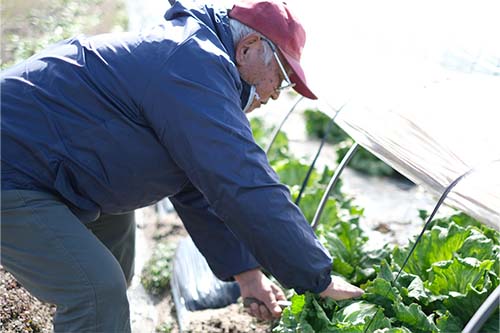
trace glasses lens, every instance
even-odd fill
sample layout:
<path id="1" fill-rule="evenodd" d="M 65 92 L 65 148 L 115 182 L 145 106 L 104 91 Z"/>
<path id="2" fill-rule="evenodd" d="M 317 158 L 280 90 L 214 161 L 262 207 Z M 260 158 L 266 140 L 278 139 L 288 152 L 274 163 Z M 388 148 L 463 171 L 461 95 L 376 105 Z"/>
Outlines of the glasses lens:
<path id="1" fill-rule="evenodd" d="M 272 50 L 274 56 L 282 73 L 282 75 L 284 79 L 281 83 L 280 87 L 277 88 L 277 90 L 281 91 L 295 86 L 295 83 L 292 83 L 278 55 L 277 50 L 275 46 L 271 41 L 266 38 L 262 37 L 263 40 L 266 41 Z"/>
<path id="2" fill-rule="evenodd" d="M 281 62 L 277 52 L 277 50 L 275 46 L 271 41 L 266 38 L 262 37 L 262 39 L 266 42 L 267 42 L 271 49 L 280 69 L 282 73 L 282 75 L 284 79 L 281 83 L 280 87 L 277 88 L 277 90 L 281 91 L 295 86 L 295 83 L 292 83 L 287 73 L 286 72 L 282 62 Z"/>
<path id="3" fill-rule="evenodd" d="M 285 90 L 289 88 L 291 88 L 295 86 L 295 83 L 288 82 L 285 80 L 284 80 L 279 88 L 278 88 L 280 91 Z"/>
<path id="4" fill-rule="evenodd" d="M 292 83 L 288 75 L 285 70 L 283 65 L 279 58 L 278 54 L 277 53 L 273 47 L 273 53 L 276 60 L 282 73 L 282 75 L 284 79 L 281 83 L 281 86 L 277 89 L 281 91 L 292 87 L 295 86 L 295 83 Z"/>

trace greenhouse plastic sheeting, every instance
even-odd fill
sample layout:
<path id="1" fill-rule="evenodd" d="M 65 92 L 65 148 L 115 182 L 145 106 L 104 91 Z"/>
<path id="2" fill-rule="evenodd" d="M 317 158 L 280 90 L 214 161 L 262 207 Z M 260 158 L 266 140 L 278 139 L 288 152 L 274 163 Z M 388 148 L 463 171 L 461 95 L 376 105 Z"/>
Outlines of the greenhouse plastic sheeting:
<path id="1" fill-rule="evenodd" d="M 401 95 L 396 98 L 390 98 L 390 103 L 379 98 L 371 99 L 365 96 L 361 102 L 352 102 L 347 104 L 338 115 L 337 122 L 345 130 L 359 143 L 414 182 L 421 185 L 438 196 L 444 192 L 447 186 L 463 174 L 474 168 L 471 173 L 458 183 L 449 195 L 446 202 L 457 208 L 494 227 L 498 228 L 500 224 L 500 140 L 499 121 L 495 119 L 500 111 L 500 85 L 483 77 L 474 79 L 468 77 L 429 85 L 419 90 L 414 88 L 407 96 Z"/>
<path id="2" fill-rule="evenodd" d="M 473 169 L 472 173 L 459 182 L 445 202 L 498 229 L 500 225 L 500 56 L 498 2 L 482 1 L 464 4 L 450 1 L 421 1 L 412 3 L 392 1 L 363 2 L 317 1 L 302 2 L 291 0 L 291 4 L 298 7 L 308 35 L 308 40 L 304 54 L 304 66 L 313 90 L 320 96 L 320 109 L 331 116 L 334 110 L 342 109 L 335 121 L 359 143 L 414 182 L 439 197 L 456 178 Z"/>

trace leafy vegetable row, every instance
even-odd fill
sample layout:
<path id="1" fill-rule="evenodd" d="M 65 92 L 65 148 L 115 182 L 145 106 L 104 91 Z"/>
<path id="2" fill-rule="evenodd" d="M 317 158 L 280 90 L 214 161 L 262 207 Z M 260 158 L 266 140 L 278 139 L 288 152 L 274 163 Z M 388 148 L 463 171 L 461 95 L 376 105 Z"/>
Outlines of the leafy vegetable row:
<path id="1" fill-rule="evenodd" d="M 379 264 L 375 264 L 376 277 L 360 285 L 366 291 L 361 300 L 337 301 L 323 300 L 311 294 L 293 296 L 291 307 L 285 310 L 280 323 L 272 332 L 460 332 L 487 297 L 499 284 L 499 274 L 500 248 L 498 240 L 498 232 L 479 225 L 464 214 L 458 214 L 446 219 L 439 220 L 423 237 L 398 280 L 394 280 L 413 243 L 403 248 L 395 247 Z M 482 328 L 481 332 L 498 332 L 499 324 L 499 314 L 497 310 Z M 334 257 L 337 253 L 331 250 Z"/>

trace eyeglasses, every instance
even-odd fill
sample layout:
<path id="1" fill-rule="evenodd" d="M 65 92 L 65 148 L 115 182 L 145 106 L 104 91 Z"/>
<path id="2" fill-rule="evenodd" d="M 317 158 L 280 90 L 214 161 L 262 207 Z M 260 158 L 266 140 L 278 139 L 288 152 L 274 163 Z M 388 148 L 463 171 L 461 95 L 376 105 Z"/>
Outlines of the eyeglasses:
<path id="1" fill-rule="evenodd" d="M 279 58 L 276 47 L 275 46 L 270 40 L 264 37 L 260 37 L 263 38 L 261 39 L 267 42 L 273 52 L 274 57 L 276 60 L 283 75 L 284 79 L 284 81 L 282 82 L 280 87 L 276 88 L 276 90 L 280 92 L 289 88 L 295 87 L 295 83 L 292 83 L 282 63 Z"/>

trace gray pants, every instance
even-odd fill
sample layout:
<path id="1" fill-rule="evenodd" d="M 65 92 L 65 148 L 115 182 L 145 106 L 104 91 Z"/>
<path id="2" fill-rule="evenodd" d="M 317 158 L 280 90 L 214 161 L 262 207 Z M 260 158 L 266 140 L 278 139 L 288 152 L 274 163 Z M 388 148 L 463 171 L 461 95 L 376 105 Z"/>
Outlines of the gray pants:
<path id="1" fill-rule="evenodd" d="M 133 273 L 133 266 L 135 231 L 135 224 L 133 213 L 123 215 L 105 216 L 94 222 L 84 225 L 58 198 L 47 193 L 21 190 L 2 191 L 1 205 L 1 264 L 33 295 L 39 299 L 56 305 L 54 324 L 54 332 L 130 332 L 129 306 L 126 294 L 126 290 Z"/>

